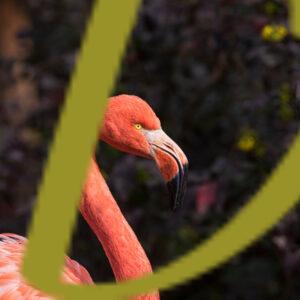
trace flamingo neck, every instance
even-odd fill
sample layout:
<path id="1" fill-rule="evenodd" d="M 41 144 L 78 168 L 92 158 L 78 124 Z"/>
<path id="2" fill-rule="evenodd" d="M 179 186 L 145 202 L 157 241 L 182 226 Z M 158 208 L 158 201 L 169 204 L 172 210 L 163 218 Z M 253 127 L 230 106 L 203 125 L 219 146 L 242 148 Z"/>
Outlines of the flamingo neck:
<path id="1" fill-rule="evenodd" d="M 100 241 L 112 268 L 114 274 L 117 281 L 121 281 L 140 277 L 146 274 L 152 273 L 152 269 L 149 261 L 142 247 L 133 231 L 122 214 L 107 185 L 98 168 L 97 164 L 93 158 L 91 163 L 83 194 L 83 199 L 81 203 L 80 210 L 83 216 Z M 159 299 L 158 293 L 154 293 L 147 295 L 141 296 L 135 299 L 148 299 L 154 300 Z"/>

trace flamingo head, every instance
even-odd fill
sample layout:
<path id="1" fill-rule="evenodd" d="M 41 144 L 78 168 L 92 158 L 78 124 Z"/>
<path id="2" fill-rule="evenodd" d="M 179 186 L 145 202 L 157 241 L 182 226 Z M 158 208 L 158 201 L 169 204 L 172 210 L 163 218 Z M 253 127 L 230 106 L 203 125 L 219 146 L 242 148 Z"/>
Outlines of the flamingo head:
<path id="1" fill-rule="evenodd" d="M 109 99 L 108 106 L 105 114 L 103 126 L 100 137 L 105 142 L 122 151 L 147 158 L 153 159 L 156 163 L 165 181 L 166 181 L 173 207 L 175 209 L 180 206 L 184 197 L 186 186 L 188 165 L 188 161 L 185 155 L 178 145 L 162 130 L 160 121 L 149 105 L 139 97 L 126 95 L 120 95 Z"/>

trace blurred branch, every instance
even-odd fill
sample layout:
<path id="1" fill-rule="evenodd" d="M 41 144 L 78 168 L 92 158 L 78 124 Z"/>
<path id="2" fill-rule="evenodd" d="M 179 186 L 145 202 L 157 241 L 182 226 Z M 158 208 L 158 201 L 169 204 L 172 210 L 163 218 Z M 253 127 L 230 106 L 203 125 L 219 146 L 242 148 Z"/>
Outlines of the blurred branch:
<path id="1" fill-rule="evenodd" d="M 27 12 L 21 1 L 11 0 L 2 0 L 0 3 L 0 59 L 1 65 L 0 74 L 1 85 L 3 86 L 1 98 L 1 107 L 6 122 L 13 126 L 18 125 L 24 121 L 29 113 L 35 109 L 38 101 L 36 86 L 34 82 L 29 68 L 25 61 L 31 54 L 33 45 L 32 38 L 26 34 L 31 28 L 31 22 Z"/>

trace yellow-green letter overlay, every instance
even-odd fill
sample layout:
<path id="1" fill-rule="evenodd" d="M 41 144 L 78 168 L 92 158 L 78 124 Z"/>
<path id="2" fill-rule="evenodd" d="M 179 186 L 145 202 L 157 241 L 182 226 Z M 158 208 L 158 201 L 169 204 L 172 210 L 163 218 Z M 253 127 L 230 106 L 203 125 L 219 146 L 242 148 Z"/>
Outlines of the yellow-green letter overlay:
<path id="1" fill-rule="evenodd" d="M 113 84 L 128 35 L 132 29 L 140 2 L 139 0 L 101 0 L 95 7 L 68 95 L 47 166 L 43 182 L 41 186 L 31 228 L 29 242 L 24 262 L 23 271 L 24 275 L 35 287 L 64 299 L 118 299 L 130 295 L 140 294 L 156 289 L 165 289 L 205 273 L 236 254 L 261 236 L 277 222 L 297 201 L 300 195 L 299 173 L 300 157 L 300 135 L 296 138 L 289 152 L 264 186 L 240 212 L 237 216 L 202 245 L 197 247 L 188 254 L 167 266 L 161 268 L 153 275 L 119 284 L 114 283 L 91 286 L 76 286 L 62 285 L 59 281 L 60 274 L 64 261 L 64 254 L 68 247 L 76 216 L 77 206 L 88 163 L 92 153 L 104 112 L 105 104 Z M 300 36 L 300 0 L 290 0 L 291 30 L 294 34 Z"/>

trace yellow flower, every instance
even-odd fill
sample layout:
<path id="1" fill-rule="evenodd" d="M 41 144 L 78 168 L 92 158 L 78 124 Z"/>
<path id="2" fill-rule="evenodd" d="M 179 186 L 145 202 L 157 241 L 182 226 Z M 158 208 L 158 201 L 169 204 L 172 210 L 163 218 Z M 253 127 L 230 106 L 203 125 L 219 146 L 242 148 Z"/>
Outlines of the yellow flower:
<path id="1" fill-rule="evenodd" d="M 243 133 L 237 143 L 237 148 L 242 151 L 244 152 L 248 152 L 252 151 L 255 147 L 257 143 L 256 138 L 253 132 L 249 131 Z"/>
<path id="2" fill-rule="evenodd" d="M 279 42 L 281 41 L 287 36 L 288 32 L 285 26 L 281 25 L 267 25 L 263 27 L 261 34 L 262 38 L 267 41 Z"/>
<path id="3" fill-rule="evenodd" d="M 273 33 L 273 29 L 272 26 L 268 25 L 264 26 L 264 27 L 261 34 L 262 34 L 263 39 L 267 40 L 271 37 Z"/>
<path id="4" fill-rule="evenodd" d="M 277 33 L 279 38 L 282 39 L 288 34 L 287 28 L 285 26 L 281 25 L 277 27 Z"/>

